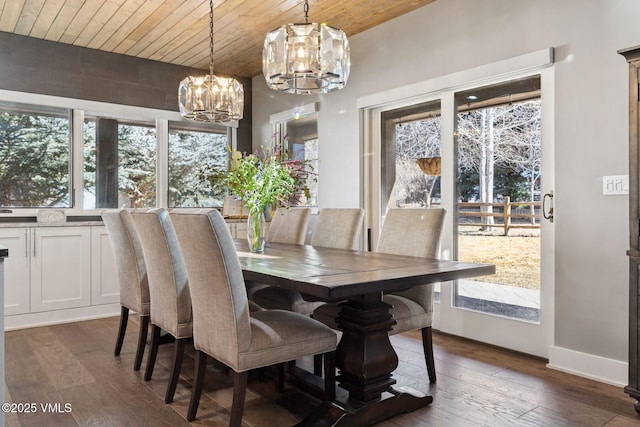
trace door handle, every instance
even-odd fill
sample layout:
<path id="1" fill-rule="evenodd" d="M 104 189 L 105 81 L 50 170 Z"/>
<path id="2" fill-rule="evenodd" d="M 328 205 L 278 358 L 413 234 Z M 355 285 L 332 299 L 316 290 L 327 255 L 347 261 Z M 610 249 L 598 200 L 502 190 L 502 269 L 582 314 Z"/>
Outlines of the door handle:
<path id="1" fill-rule="evenodd" d="M 544 194 L 543 199 L 542 207 L 542 211 L 543 217 L 553 223 L 554 219 L 554 214 L 553 199 L 554 195 L 552 190 L 549 192 Z M 546 204 L 548 199 L 549 203 L 549 209 L 547 210 Z"/>

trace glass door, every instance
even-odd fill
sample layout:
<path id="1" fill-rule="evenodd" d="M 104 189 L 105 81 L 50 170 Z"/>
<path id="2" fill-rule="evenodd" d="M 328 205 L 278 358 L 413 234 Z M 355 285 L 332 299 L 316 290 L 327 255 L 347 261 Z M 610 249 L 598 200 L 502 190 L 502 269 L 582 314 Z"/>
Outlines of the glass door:
<path id="1" fill-rule="evenodd" d="M 459 280 L 454 288 L 453 303 L 457 307 L 538 323 L 540 319 L 540 237 L 542 196 L 541 185 L 542 106 L 539 75 L 455 93 L 457 123 L 455 146 L 457 162 L 456 168 L 457 212 L 455 219 L 456 239 L 455 246 L 456 260 L 496 264 L 496 275 L 471 280 Z"/>
<path id="2" fill-rule="evenodd" d="M 481 86 L 467 87 L 462 90 L 442 92 L 437 99 L 388 106 L 370 111 L 365 115 L 364 124 L 368 142 L 364 172 L 367 188 L 365 203 L 370 234 L 369 245 L 374 249 L 387 209 L 392 208 L 417 207 L 444 207 L 447 211 L 447 224 L 444 231 L 441 258 L 496 264 L 496 274 L 486 277 L 443 283 L 436 287 L 436 303 L 434 309 L 434 329 L 540 356 L 546 357 L 552 335 L 553 295 L 553 224 L 543 219 L 542 202 L 547 192 L 547 210 L 552 205 L 552 107 L 543 101 L 553 90 L 548 70 L 537 74 Z"/>

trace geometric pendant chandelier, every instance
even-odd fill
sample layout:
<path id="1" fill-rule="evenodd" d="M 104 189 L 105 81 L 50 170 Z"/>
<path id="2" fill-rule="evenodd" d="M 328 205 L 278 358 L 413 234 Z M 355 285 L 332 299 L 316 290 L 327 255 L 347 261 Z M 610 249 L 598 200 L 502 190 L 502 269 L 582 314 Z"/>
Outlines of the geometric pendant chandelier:
<path id="1" fill-rule="evenodd" d="M 213 55 L 214 51 L 213 40 L 213 0 L 210 0 L 210 60 L 209 75 L 203 76 L 189 76 L 181 81 L 178 92 L 180 113 L 186 119 L 205 122 L 226 122 L 243 119 L 244 97 L 243 86 L 236 80 L 231 78 L 215 76 L 213 72 Z"/>
<path id="2" fill-rule="evenodd" d="M 347 37 L 343 31 L 325 24 L 309 23 L 308 18 L 309 7 L 308 0 L 304 2 L 305 23 L 286 24 L 268 33 L 265 38 L 263 49 L 263 73 L 268 87 L 274 90 L 297 94 L 313 94 L 326 93 L 341 89 L 346 85 L 350 70 L 350 52 Z"/>

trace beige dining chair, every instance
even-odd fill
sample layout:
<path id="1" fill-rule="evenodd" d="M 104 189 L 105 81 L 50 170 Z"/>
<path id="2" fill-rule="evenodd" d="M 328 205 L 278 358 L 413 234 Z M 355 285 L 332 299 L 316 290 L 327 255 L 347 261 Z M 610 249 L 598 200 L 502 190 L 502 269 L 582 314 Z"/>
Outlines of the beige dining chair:
<path id="1" fill-rule="evenodd" d="M 446 211 L 442 209 L 408 209 L 390 209 L 386 215 L 376 252 L 416 257 L 431 258 L 439 258 L 440 243 Z M 390 311 L 397 323 L 389 333 L 390 335 L 420 329 L 422 335 L 424 356 L 430 383 L 436 383 L 436 376 L 432 340 L 432 328 L 434 283 L 414 287 L 406 291 L 383 295 L 383 301 L 391 305 Z M 316 309 L 311 316 L 333 328 L 338 328 L 336 321 L 340 308 L 338 304 L 331 303 L 323 305 Z"/>
<path id="2" fill-rule="evenodd" d="M 144 377 L 145 381 L 152 379 L 162 329 L 175 338 L 172 368 L 165 396 L 165 403 L 169 403 L 173 400 L 183 361 L 185 344 L 192 336 L 192 325 L 191 300 L 186 269 L 178 240 L 167 210 L 162 208 L 141 213 L 136 212 L 132 214 L 142 246 L 148 277 L 151 304 L 150 319 L 152 326 L 152 334 L 151 345 Z"/>
<path id="3" fill-rule="evenodd" d="M 126 210 L 102 212 L 102 218 L 110 239 L 115 261 L 119 284 L 121 312 L 119 327 L 114 353 L 115 357 L 120 355 L 127 327 L 130 309 L 139 314 L 140 320 L 137 349 L 134 361 L 134 370 L 138 371 L 141 365 L 145 349 L 148 331 L 150 308 L 150 297 L 145 264 L 141 245 L 130 212 Z"/>
<path id="4" fill-rule="evenodd" d="M 282 310 L 267 310 L 250 312 L 241 266 L 228 228 L 219 212 L 214 210 L 207 213 L 184 213 L 172 214 L 172 219 L 181 244 L 188 273 L 192 300 L 194 323 L 194 345 L 196 352 L 195 377 L 187 415 L 189 422 L 195 419 L 203 386 L 207 357 L 210 356 L 232 369 L 234 373 L 234 390 L 230 426 L 241 426 L 247 380 L 247 372 L 252 369 L 278 364 L 306 356 L 324 354 L 326 372 L 335 372 L 336 335 L 331 329 L 306 316 Z M 327 375 L 325 379 L 325 394 L 329 400 L 335 396 L 335 375 Z"/>
<path id="5" fill-rule="evenodd" d="M 364 216 L 364 210 L 360 208 L 323 208 L 319 213 L 311 239 L 311 246 L 355 250 L 358 245 L 358 240 L 362 227 Z M 323 304 L 322 302 L 308 301 L 297 290 L 268 286 L 256 291 L 253 295 L 253 301 L 260 306 L 267 309 L 284 309 L 310 316 L 316 308 Z"/>
<path id="6" fill-rule="evenodd" d="M 266 238 L 266 242 L 299 244 L 300 245 L 304 244 L 310 213 L 310 208 L 293 208 L 279 207 L 272 216 L 268 232 Z"/>
<path id="7" fill-rule="evenodd" d="M 266 238 L 266 242 L 296 244 L 300 245 L 304 244 L 309 220 L 310 212 L 310 208 L 287 208 L 281 207 L 276 210 L 272 216 Z M 254 294 L 259 291 L 270 286 L 262 283 L 248 281 L 245 285 L 247 289 L 247 293 L 250 300 L 254 301 Z"/>

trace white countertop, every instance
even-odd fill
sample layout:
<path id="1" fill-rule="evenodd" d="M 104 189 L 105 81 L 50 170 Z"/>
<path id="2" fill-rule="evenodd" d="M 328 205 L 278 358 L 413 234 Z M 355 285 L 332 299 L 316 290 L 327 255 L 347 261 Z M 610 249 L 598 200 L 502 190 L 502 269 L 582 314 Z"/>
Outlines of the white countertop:
<path id="1" fill-rule="evenodd" d="M 5 222 L 0 219 L 0 228 L 32 227 L 67 227 L 90 226 L 102 226 L 104 222 L 100 221 L 79 221 L 57 222 L 45 223 L 47 222 Z"/>

